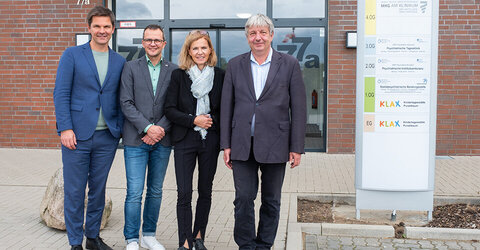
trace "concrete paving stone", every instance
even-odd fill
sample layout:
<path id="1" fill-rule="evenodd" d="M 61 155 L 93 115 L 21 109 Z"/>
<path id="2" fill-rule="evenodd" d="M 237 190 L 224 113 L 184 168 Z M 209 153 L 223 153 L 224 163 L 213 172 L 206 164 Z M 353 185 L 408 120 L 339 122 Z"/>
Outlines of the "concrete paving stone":
<path id="1" fill-rule="evenodd" d="M 455 241 L 446 241 L 444 242 L 447 247 L 451 249 L 461 249 L 462 247 Z"/>
<path id="2" fill-rule="evenodd" d="M 366 240 L 367 246 L 378 246 L 376 247 L 380 246 L 380 242 L 379 242 L 378 238 L 367 238 Z"/>
<path id="3" fill-rule="evenodd" d="M 305 249 L 310 250 L 316 250 L 317 248 L 316 240 L 316 236 L 314 235 L 305 235 Z"/>
<path id="4" fill-rule="evenodd" d="M 234 247 L 238 249 L 238 247 L 235 241 L 232 239 L 232 241 L 229 241 L 227 245 L 229 247 Z"/>
<path id="5" fill-rule="evenodd" d="M 391 241 L 391 242 L 395 244 L 400 243 L 405 243 L 405 239 L 392 238 Z"/>
<path id="6" fill-rule="evenodd" d="M 68 242 L 67 238 L 66 236 L 62 236 L 59 240 L 51 244 L 50 243 L 51 249 L 67 249 L 69 245 Z"/>
<path id="7" fill-rule="evenodd" d="M 395 249 L 393 243 L 390 243 L 384 242 L 380 244 L 380 248 L 383 249 Z"/>
<path id="8" fill-rule="evenodd" d="M 275 240 L 273 245 L 272 248 L 273 250 L 278 249 L 282 249 L 282 250 L 286 248 L 286 241 L 284 240 Z M 233 237 L 232 240 L 233 242 Z"/>
<path id="9" fill-rule="evenodd" d="M 365 238 L 358 238 L 354 237 L 352 240 L 354 244 L 354 245 L 359 246 L 366 246 L 366 243 Z"/>
<path id="10" fill-rule="evenodd" d="M 64 237 L 66 236 L 62 233 L 63 234 L 59 234 L 58 230 L 53 230 L 52 228 L 52 233 L 51 237 L 50 237 L 44 241 L 47 242 L 51 244 L 52 244 L 58 241 Z"/>
<path id="11" fill-rule="evenodd" d="M 357 250 L 378 250 L 378 247 L 362 246 L 358 246 L 354 248 Z"/>
<path id="12" fill-rule="evenodd" d="M 325 235 L 326 237 L 327 242 L 338 242 L 340 241 L 340 237 L 341 237 L 343 236 L 333 235 Z"/>
<path id="13" fill-rule="evenodd" d="M 397 247 L 410 248 L 419 246 L 419 244 L 405 243 L 396 243 L 395 242 L 394 247 Z"/>
<path id="14" fill-rule="evenodd" d="M 381 243 L 385 243 L 384 242 L 388 243 L 392 243 L 393 238 L 380 238 L 377 240 Z"/>
<path id="15" fill-rule="evenodd" d="M 27 245 L 31 242 L 31 239 L 27 238 L 26 238 L 19 240 L 15 242 L 9 247 L 12 248 L 25 249 Z"/>
<path id="16" fill-rule="evenodd" d="M 218 236 L 217 242 L 223 242 L 225 243 L 231 240 L 232 238 L 231 234 L 228 232 L 222 232 L 219 237 Z"/>
<path id="17" fill-rule="evenodd" d="M 434 245 L 436 247 L 442 246 L 446 246 L 444 241 L 438 240 L 431 240 L 432 245 Z"/>
<path id="18" fill-rule="evenodd" d="M 286 240 L 281 240 L 279 241 L 275 241 L 274 245 L 274 249 L 285 249 L 286 247 Z M 233 238 L 232 236 L 232 240 L 233 242 Z"/>
<path id="19" fill-rule="evenodd" d="M 213 250 L 238 250 L 238 247 L 228 246 L 222 246 L 218 247 L 214 247 Z"/>
<path id="20" fill-rule="evenodd" d="M 340 241 L 337 237 L 333 238 L 329 238 L 331 237 L 327 238 L 327 245 L 336 245 L 340 244 Z"/>
<path id="21" fill-rule="evenodd" d="M 476 249 L 472 244 L 472 242 L 458 242 L 458 243 L 461 247 L 463 249 L 468 249 L 468 250 L 472 249 Z"/>
<path id="22" fill-rule="evenodd" d="M 341 248 L 340 244 L 336 243 L 338 244 L 327 244 L 326 249 L 341 249 Z"/>
<path id="23" fill-rule="evenodd" d="M 353 243 L 352 237 L 340 237 L 339 240 L 340 240 L 340 244 L 343 245 L 352 245 Z"/>
<path id="24" fill-rule="evenodd" d="M 327 237 L 323 236 L 317 236 L 317 244 L 320 248 L 321 246 L 325 247 L 327 244 Z"/>
<path id="25" fill-rule="evenodd" d="M 404 239 L 404 243 L 409 244 L 418 244 L 418 240 L 416 239 L 410 239 L 406 238 L 408 239 Z"/>
<path id="26" fill-rule="evenodd" d="M 477 247 L 479 250 L 480 248 L 480 242 L 475 240 L 471 241 L 472 246 Z"/>
<path id="27" fill-rule="evenodd" d="M 318 226 L 306 226 L 302 227 L 302 232 L 310 234 L 321 235 L 322 233 L 321 226 L 319 223 Z M 306 224 L 301 224 L 303 225 L 307 224 L 305 223 Z"/>
<path id="28" fill-rule="evenodd" d="M 421 247 L 422 248 L 427 248 L 431 249 L 435 247 L 434 246 L 430 241 L 426 240 L 419 240 L 418 243 Z"/>

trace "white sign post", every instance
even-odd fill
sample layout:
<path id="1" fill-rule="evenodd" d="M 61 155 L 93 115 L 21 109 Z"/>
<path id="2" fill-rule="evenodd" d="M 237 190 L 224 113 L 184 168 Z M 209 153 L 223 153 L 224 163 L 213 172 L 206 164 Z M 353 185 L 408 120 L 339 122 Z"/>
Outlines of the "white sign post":
<path id="1" fill-rule="evenodd" d="M 357 86 L 356 135 L 356 200 L 357 218 L 360 218 L 360 209 L 411 210 L 428 211 L 428 219 L 432 219 L 434 182 L 435 156 L 437 75 L 438 39 L 438 14 L 439 2 L 435 0 L 358 0 Z"/>

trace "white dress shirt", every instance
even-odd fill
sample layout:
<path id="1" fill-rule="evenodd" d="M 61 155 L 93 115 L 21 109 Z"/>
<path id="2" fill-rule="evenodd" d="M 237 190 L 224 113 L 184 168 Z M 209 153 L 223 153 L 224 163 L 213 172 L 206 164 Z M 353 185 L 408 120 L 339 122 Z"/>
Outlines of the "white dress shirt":
<path id="1" fill-rule="evenodd" d="M 260 65 L 255 59 L 252 53 L 251 53 L 250 57 L 251 63 L 251 68 L 254 86 L 256 98 L 258 100 L 264 88 L 267 78 L 271 63 L 272 53 L 273 55 L 273 50 L 271 47 L 268 55 L 265 61 Z M 255 114 L 254 114 L 252 119 L 251 128 L 251 136 L 254 136 Z"/>

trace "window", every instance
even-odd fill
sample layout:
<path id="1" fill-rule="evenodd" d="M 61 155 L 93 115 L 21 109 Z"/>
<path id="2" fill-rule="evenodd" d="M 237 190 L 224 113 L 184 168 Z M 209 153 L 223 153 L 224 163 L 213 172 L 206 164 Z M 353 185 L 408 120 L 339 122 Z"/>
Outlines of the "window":
<path id="1" fill-rule="evenodd" d="M 175 1 L 170 1 L 170 19 L 210 19 L 243 18 L 247 18 L 254 14 L 260 13 L 265 14 L 266 12 L 266 1 L 252 0 L 235 1 L 217 0 L 205 0 L 201 1 L 191 0 L 179 0 Z"/>
<path id="2" fill-rule="evenodd" d="M 294 1 L 290 0 L 273 0 L 273 18 L 325 18 L 325 1 L 311 0 L 298 0 Z"/>
<path id="3" fill-rule="evenodd" d="M 164 18 L 164 0 L 116 0 L 116 18 L 119 20 L 139 20 L 160 19 Z"/>

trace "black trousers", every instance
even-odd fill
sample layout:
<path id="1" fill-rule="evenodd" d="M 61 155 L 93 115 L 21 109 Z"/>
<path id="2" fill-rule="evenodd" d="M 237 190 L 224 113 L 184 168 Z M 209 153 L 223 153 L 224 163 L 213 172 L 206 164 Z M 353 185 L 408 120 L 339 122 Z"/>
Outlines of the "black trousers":
<path id="1" fill-rule="evenodd" d="M 281 191 L 285 174 L 286 163 L 280 163 L 270 164 L 260 163 L 255 160 L 252 149 L 248 161 L 232 161 L 234 182 L 236 191 L 234 204 L 235 210 L 234 239 L 240 249 L 270 249 L 274 242 L 278 226 L 280 213 L 281 195 Z M 260 217 L 257 235 L 255 232 L 255 220 L 254 201 L 257 195 L 259 182 L 258 173 L 259 168 L 261 172 L 261 200 L 262 202 L 259 215 Z"/>
<path id="2" fill-rule="evenodd" d="M 206 228 L 208 221 L 211 204 L 212 188 L 214 176 L 216 172 L 219 150 L 219 134 L 215 131 L 209 131 L 205 140 L 202 140 L 199 132 L 190 129 L 183 140 L 175 144 L 174 150 L 175 170 L 177 186 L 177 215 L 179 242 L 179 246 L 183 246 L 186 239 L 191 250 L 194 237 L 200 232 L 203 239 L 205 236 Z M 198 198 L 197 200 L 194 227 L 192 232 L 192 181 L 197 160 L 198 158 Z"/>

